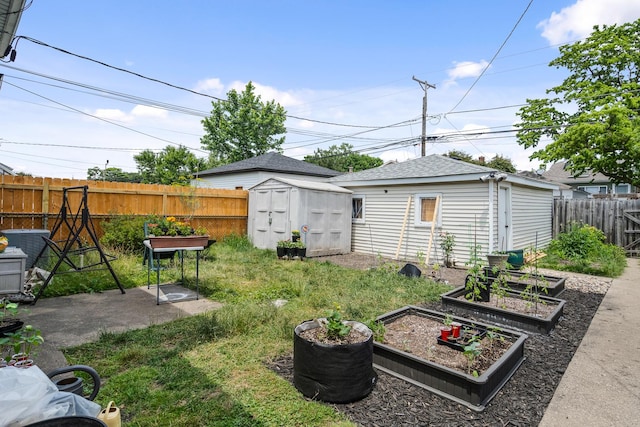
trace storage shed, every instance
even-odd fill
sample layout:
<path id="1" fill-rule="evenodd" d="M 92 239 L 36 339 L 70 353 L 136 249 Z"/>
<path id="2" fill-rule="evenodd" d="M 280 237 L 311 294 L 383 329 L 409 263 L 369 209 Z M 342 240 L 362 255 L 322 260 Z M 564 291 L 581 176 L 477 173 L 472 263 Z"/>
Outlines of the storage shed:
<path id="1" fill-rule="evenodd" d="M 254 245 L 262 249 L 275 249 L 278 241 L 291 239 L 291 230 L 301 230 L 301 240 L 306 244 L 308 257 L 350 253 L 351 249 L 351 191 L 332 184 L 278 177 L 268 179 L 250 188 L 249 194 L 248 233 Z"/>

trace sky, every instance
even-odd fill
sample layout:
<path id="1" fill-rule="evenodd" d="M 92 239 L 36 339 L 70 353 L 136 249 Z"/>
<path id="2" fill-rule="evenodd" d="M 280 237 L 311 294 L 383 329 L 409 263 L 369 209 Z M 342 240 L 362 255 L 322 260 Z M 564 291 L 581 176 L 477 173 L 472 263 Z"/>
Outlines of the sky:
<path id="1" fill-rule="evenodd" d="M 0 162 L 19 172 L 46 177 L 86 179 L 88 168 L 116 167 L 130 173 L 137 170 L 133 156 L 145 149 L 160 151 L 169 145 L 184 145 L 200 158 L 208 155 L 199 142 L 204 133 L 202 122 L 217 99 L 224 99 L 231 88 L 241 92 L 250 80 L 264 103 L 273 99 L 287 110 L 287 132 L 282 154 L 301 160 L 315 151 L 348 142 L 356 151 L 390 161 L 402 161 L 421 156 L 422 112 L 424 85 L 413 79 L 428 83 L 426 137 L 440 137 L 426 145 L 426 154 L 443 154 L 455 149 L 487 160 L 498 154 L 510 158 L 519 170 L 538 170 L 541 162 L 528 160 L 533 151 L 519 147 L 511 129 L 518 120 L 517 111 L 529 99 L 545 97 L 546 90 L 561 83 L 567 71 L 547 66 L 559 53 L 558 46 L 586 38 L 595 25 L 623 24 L 640 18 L 640 2 L 625 0 L 459 0 L 454 2 L 432 1 L 328 0 L 324 1 L 112 0 L 28 0 L 15 35 L 29 37 L 17 40 L 15 62 L 0 62 L 0 71 L 4 76 L 0 92 Z"/>

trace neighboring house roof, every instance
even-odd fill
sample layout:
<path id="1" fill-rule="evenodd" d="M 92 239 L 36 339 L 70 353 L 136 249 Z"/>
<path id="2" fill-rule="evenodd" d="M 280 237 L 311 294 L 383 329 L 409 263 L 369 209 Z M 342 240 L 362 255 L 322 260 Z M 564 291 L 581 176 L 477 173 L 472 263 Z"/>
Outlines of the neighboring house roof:
<path id="1" fill-rule="evenodd" d="M 4 57 L 5 52 L 12 41 L 16 32 L 26 0 L 0 0 L 0 57 Z"/>
<path id="2" fill-rule="evenodd" d="M 15 175 L 12 168 L 2 163 L 0 163 L 0 175 Z"/>
<path id="3" fill-rule="evenodd" d="M 326 177 L 333 177 L 342 173 L 337 171 L 288 157 L 278 153 L 271 152 L 263 155 L 251 158 L 203 171 L 198 173 L 198 177 L 202 178 L 207 176 L 256 171 L 280 172 L 300 175 L 304 175 Z"/>
<path id="4" fill-rule="evenodd" d="M 307 181 L 303 180 L 279 177 L 273 177 L 266 180 L 250 188 L 251 189 L 255 187 L 259 186 L 265 182 L 272 180 L 278 181 L 295 187 L 312 190 L 326 191 L 342 193 L 352 193 L 352 191 L 329 183 L 313 181 Z"/>
<path id="5" fill-rule="evenodd" d="M 607 183 L 611 182 L 610 178 L 601 173 L 592 173 L 587 171 L 581 175 L 574 178 L 571 171 L 566 168 L 567 162 L 563 161 L 552 164 L 549 169 L 542 174 L 543 177 L 548 180 L 571 185 L 598 183 Z"/>
<path id="6" fill-rule="evenodd" d="M 503 173 L 495 169 L 470 163 L 435 154 L 398 163 L 389 164 L 358 172 L 345 174 L 331 178 L 327 181 L 345 186 L 403 184 L 464 181 L 476 181 L 490 173 Z M 530 179 L 512 174 L 506 174 L 509 181 L 532 186 L 551 189 L 558 188 L 555 184 Z"/>

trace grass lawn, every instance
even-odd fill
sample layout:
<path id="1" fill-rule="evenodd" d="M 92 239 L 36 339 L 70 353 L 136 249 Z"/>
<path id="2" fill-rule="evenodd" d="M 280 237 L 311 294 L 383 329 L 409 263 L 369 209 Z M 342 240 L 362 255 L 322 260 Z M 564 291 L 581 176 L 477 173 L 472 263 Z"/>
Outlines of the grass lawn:
<path id="1" fill-rule="evenodd" d="M 397 274 L 397 267 L 383 266 L 373 271 L 357 271 L 318 261 L 279 261 L 274 251 L 256 250 L 245 239 L 233 238 L 210 247 L 200 265 L 200 294 L 225 304 L 220 310 L 130 332 L 102 334 L 98 341 L 64 351 L 69 363 L 90 365 L 98 371 L 104 383 L 96 401 L 104 406 L 112 399 L 121 407 L 124 426 L 340 426 L 352 425 L 344 416 L 327 405 L 305 399 L 293 386 L 266 367 L 265 361 L 293 351 L 293 328 L 303 321 L 328 314 L 338 304 L 345 318 L 365 322 L 401 306 L 435 300 L 450 287 L 422 279 L 413 279 Z M 45 297 L 115 288 L 115 284 L 108 271 L 81 274 L 69 274 L 64 287 L 59 284 L 45 291 Z M 146 285 L 147 273 L 140 256 L 120 255 L 112 264 L 123 286 L 127 288 Z M 163 281 L 170 281 L 179 274 L 177 269 L 163 272 Z M 194 254 L 185 259 L 185 269 L 194 269 Z M 283 298 L 289 302 L 278 309 L 272 302 Z"/>

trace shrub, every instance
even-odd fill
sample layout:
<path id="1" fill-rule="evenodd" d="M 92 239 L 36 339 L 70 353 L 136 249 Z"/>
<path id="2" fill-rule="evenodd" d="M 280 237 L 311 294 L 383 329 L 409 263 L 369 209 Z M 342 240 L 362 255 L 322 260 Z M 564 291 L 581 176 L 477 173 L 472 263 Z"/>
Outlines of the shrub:
<path id="1" fill-rule="evenodd" d="M 144 223 L 147 218 L 130 215 L 114 216 L 108 220 L 101 223 L 104 233 L 100 240 L 102 245 L 128 253 L 139 252 L 143 250 L 144 230 Z"/>
<path id="2" fill-rule="evenodd" d="M 561 234 L 550 243 L 549 250 L 566 259 L 575 260 L 587 260 L 598 254 L 605 242 L 605 236 L 603 232 L 595 227 L 579 223 L 572 223 L 567 231 Z"/>
<path id="3" fill-rule="evenodd" d="M 610 277 L 616 277 L 622 273 L 626 265 L 625 251 L 621 248 L 614 245 L 605 243 L 605 237 L 603 232 L 594 227 L 578 223 L 572 223 L 567 232 L 561 234 L 551 242 L 547 250 L 548 256 L 541 259 L 540 263 L 542 267 Z"/>

